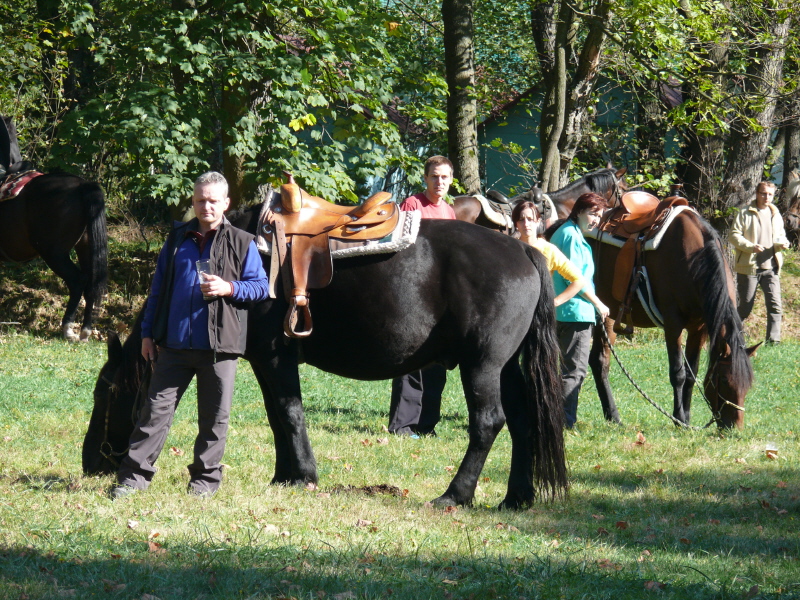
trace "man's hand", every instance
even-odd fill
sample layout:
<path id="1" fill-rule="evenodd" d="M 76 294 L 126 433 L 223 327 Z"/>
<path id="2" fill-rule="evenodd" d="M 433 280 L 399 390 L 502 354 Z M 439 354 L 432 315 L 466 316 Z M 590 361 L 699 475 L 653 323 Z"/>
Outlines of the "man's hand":
<path id="1" fill-rule="evenodd" d="M 142 346 L 141 353 L 145 360 L 150 361 L 154 361 L 157 356 L 157 348 L 152 338 L 147 337 L 142 339 Z"/>
<path id="2" fill-rule="evenodd" d="M 758 244 L 754 244 L 753 249 L 756 254 L 765 250 L 765 247 L 762 246 Z"/>
<path id="3" fill-rule="evenodd" d="M 224 280 L 217 275 L 205 275 L 205 281 L 199 285 L 204 296 L 220 297 L 233 296 L 233 287 L 231 283 Z"/>

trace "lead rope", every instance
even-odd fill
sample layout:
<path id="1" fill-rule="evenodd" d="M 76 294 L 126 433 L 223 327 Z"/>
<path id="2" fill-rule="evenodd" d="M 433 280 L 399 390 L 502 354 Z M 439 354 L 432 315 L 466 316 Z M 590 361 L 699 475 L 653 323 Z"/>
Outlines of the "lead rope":
<path id="1" fill-rule="evenodd" d="M 614 347 L 611 343 L 606 330 L 602 322 L 598 326 L 601 328 L 604 341 L 609 347 L 613 356 L 623 372 L 633 386 L 644 398 L 650 404 L 661 413 L 670 419 L 676 424 L 684 428 L 694 430 L 700 430 L 708 427 L 716 420 L 712 418 L 703 428 L 685 424 L 667 412 L 648 396 L 646 392 L 637 384 L 624 365 L 617 354 Z"/>

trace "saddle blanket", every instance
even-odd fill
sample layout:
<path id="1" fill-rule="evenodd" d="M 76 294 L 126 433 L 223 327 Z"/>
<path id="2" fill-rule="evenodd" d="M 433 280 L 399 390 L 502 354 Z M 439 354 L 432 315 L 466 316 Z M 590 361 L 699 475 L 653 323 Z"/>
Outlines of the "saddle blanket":
<path id="1" fill-rule="evenodd" d="M 668 213 L 664 219 L 664 223 L 654 237 L 646 241 L 643 248 L 645 251 L 657 249 L 665 233 L 677 215 L 686 210 L 697 212 L 692 208 L 685 205 L 679 205 L 668 209 Z M 621 248 L 628 239 L 614 236 L 608 233 L 594 229 L 583 235 L 588 238 L 596 239 L 602 242 Z"/>
<path id="2" fill-rule="evenodd" d="M 421 215 L 420 211 L 400 211 L 400 218 L 394 230 L 390 234 L 379 240 L 349 242 L 334 238 L 329 239 L 332 259 L 336 259 L 363 255 L 393 253 L 403 250 L 415 243 L 419 230 Z M 258 251 L 267 256 L 271 256 L 271 244 L 264 235 L 264 229 L 267 225 L 261 225 L 256 240 Z M 266 202 L 262 210 L 267 210 Z"/>
<path id="3" fill-rule="evenodd" d="M 14 198 L 19 195 L 26 184 L 43 173 L 31 170 L 10 175 L 0 185 L 0 202 Z"/>

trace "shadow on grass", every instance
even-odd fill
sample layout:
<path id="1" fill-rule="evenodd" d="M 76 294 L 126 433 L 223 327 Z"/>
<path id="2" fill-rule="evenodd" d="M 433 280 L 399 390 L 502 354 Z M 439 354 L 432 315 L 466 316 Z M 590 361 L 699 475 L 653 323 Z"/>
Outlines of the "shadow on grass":
<path id="1" fill-rule="evenodd" d="M 83 558 L 50 553 L 44 555 L 25 547 L 0 547 L 0 578 L 9 597 L 28 598 L 100 597 L 174 600 L 208 598 L 294 599 L 305 598 L 386 598 L 409 599 L 440 598 L 491 599 L 574 598 L 613 599 L 642 598 L 665 590 L 670 598 L 741 599 L 741 591 L 729 590 L 685 569 L 692 582 L 654 582 L 641 573 L 626 573 L 584 562 L 579 554 L 556 557 L 531 554 L 523 557 L 444 557 L 430 560 L 391 556 L 367 546 L 339 552 L 309 545 L 302 547 L 278 542 L 271 544 L 254 539 L 252 544 L 238 545 L 209 543 L 188 545 L 166 541 L 162 545 L 151 542 L 131 542 L 108 552 L 106 557 Z"/>

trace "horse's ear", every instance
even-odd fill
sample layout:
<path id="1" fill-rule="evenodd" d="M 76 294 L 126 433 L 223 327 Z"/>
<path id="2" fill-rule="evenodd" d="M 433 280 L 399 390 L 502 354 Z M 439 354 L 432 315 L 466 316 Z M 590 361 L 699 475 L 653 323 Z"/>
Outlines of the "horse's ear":
<path id="1" fill-rule="evenodd" d="M 760 342 L 748 348 L 746 348 L 746 352 L 748 356 L 748 357 L 752 358 L 756 356 L 757 349 L 761 346 L 763 342 Z"/>
<path id="2" fill-rule="evenodd" d="M 606 168 L 609 169 L 613 169 L 613 165 L 611 161 L 607 161 Z"/>
<path id="3" fill-rule="evenodd" d="M 627 167 L 624 167 L 616 171 L 615 175 L 618 180 L 623 178 L 625 175 L 627 171 Z M 609 168 L 613 168 L 610 165 Z"/>
<path id="4" fill-rule="evenodd" d="M 115 332 L 109 332 L 107 341 L 108 357 L 109 362 L 114 363 L 122 362 L 123 358 L 123 354 L 122 345 L 118 336 Z"/>

